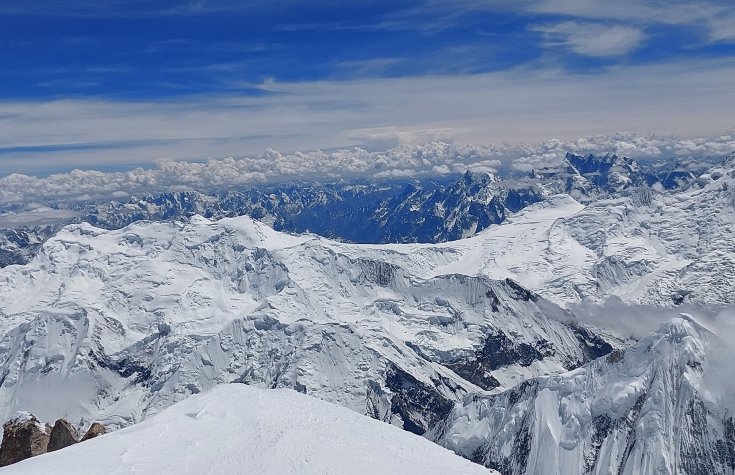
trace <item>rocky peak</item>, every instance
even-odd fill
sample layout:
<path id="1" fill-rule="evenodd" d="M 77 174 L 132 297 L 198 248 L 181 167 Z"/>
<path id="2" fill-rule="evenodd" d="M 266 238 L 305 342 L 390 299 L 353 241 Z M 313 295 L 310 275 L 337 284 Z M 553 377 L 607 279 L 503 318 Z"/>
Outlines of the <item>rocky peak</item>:
<path id="1" fill-rule="evenodd" d="M 62 418 L 57 420 L 51 430 L 48 445 L 48 452 L 50 452 L 61 449 L 79 442 L 79 437 L 75 427 L 65 419 Z"/>
<path id="2" fill-rule="evenodd" d="M 99 436 L 105 434 L 107 431 L 104 425 L 97 422 L 94 422 L 85 434 L 81 440 L 81 441 L 85 441 Z"/>
<path id="3" fill-rule="evenodd" d="M 50 427 L 41 423 L 35 416 L 29 413 L 22 412 L 7 422 L 3 426 L 3 435 L 2 444 L 0 447 L 0 466 L 6 466 L 46 452 L 49 441 Z"/>

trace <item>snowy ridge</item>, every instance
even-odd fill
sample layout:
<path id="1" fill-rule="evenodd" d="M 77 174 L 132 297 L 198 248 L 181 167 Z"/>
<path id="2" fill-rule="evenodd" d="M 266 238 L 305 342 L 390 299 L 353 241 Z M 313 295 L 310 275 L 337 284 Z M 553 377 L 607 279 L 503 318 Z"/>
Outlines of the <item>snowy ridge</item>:
<path id="1" fill-rule="evenodd" d="M 568 153 L 559 165 L 533 170 L 529 175 L 505 176 L 469 171 L 460 177 L 450 176 L 408 182 L 356 183 L 302 183 L 253 187 L 208 193 L 192 191 L 168 192 L 133 196 L 127 202 L 53 203 L 58 209 L 37 209 L 31 212 L 15 210 L 0 215 L 0 236 L 0 267 L 28 262 L 40 247 L 41 243 L 53 235 L 64 223 L 85 222 L 107 229 L 119 229 L 135 221 L 184 219 L 197 214 L 213 219 L 229 216 L 248 215 L 279 230 L 291 232 L 310 231 L 323 236 L 359 243 L 377 243 L 442 242 L 469 237 L 491 225 L 503 222 L 509 215 L 555 194 L 564 193 L 583 203 L 638 190 L 663 189 L 671 190 L 685 187 L 704 171 L 699 163 L 665 168 L 639 163 L 632 159 L 611 154 L 580 156 Z"/>
<path id="2" fill-rule="evenodd" d="M 419 437 L 359 415 L 351 411 L 287 390 L 263 390 L 240 384 L 221 385 L 206 393 L 196 395 L 137 425 L 54 452 L 28 459 L 2 471 L 19 475 L 113 474 L 176 475 L 215 473 L 302 474 L 342 474 L 347 473 L 439 475 L 448 474 L 488 474 L 497 473 L 470 462 Z"/>
<path id="3" fill-rule="evenodd" d="M 703 369 L 707 362 L 713 335 L 689 318 L 681 317 L 664 324 L 660 329 L 623 352 L 617 351 L 569 373 L 530 380 L 509 391 L 496 395 L 472 395 L 454 409 L 446 420 L 433 429 L 429 437 L 454 451 L 505 474 L 590 473 L 649 474 L 657 473 L 720 474 L 732 473 L 735 466 L 735 421 L 725 409 L 709 399 L 706 391 L 702 391 Z"/>
<path id="4" fill-rule="evenodd" d="M 216 384 L 237 381 L 267 387 L 290 387 L 421 434 L 447 414 L 469 392 L 500 390 L 537 375 L 564 372 L 612 350 L 611 343 L 572 321 L 564 310 L 513 282 L 447 272 L 461 253 L 451 248 L 424 247 L 417 253 L 399 246 L 369 246 L 338 243 L 312 235 L 288 236 L 244 216 L 215 222 L 197 216 L 188 222 L 142 223 L 109 232 L 84 224 L 69 226 L 45 243 L 40 254 L 27 266 L 11 266 L 0 271 L 0 398 L 3 412 L 26 409 L 47 420 L 62 415 L 81 425 L 97 419 L 114 427 L 128 425 Z M 68 386 L 71 380 L 75 389 L 60 393 L 52 405 L 39 395 Z M 437 275 L 416 275 L 417 268 L 433 268 Z"/>

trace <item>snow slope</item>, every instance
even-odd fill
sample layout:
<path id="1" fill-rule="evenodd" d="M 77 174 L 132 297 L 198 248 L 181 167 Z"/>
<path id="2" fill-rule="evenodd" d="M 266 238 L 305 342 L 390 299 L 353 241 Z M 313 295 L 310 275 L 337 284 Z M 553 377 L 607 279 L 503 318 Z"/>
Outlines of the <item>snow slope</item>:
<path id="1" fill-rule="evenodd" d="M 427 475 L 495 473 L 460 457 L 422 438 L 339 407 L 289 390 L 264 390 L 241 384 L 228 384 L 192 397 L 134 426 L 1 469 L 1 473 L 44 475 L 57 475 L 81 473 L 107 475 L 136 473 L 141 475 L 230 474 L 341 474 L 345 473 Z"/>
<path id="2" fill-rule="evenodd" d="M 735 420 L 727 406 L 705 383 L 705 371 L 711 358 L 718 357 L 713 352 L 715 336 L 687 316 L 673 319 L 651 334 L 623 352 L 617 351 L 569 373 L 526 381 L 517 387 L 497 395 L 472 395 L 454 409 L 445 421 L 435 427 L 428 437 L 471 459 L 509 475 L 562 473 L 591 474 L 731 474 L 735 466 Z"/>

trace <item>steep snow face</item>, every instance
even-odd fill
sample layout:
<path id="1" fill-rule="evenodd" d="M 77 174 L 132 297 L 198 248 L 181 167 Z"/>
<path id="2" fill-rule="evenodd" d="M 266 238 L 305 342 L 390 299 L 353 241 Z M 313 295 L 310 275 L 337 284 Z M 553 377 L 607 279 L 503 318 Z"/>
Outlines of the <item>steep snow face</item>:
<path id="1" fill-rule="evenodd" d="M 29 459 L 12 466 L 13 474 L 54 475 L 83 473 L 156 475 L 163 474 L 247 473 L 270 474 L 335 474 L 354 473 L 387 474 L 487 474 L 496 473 L 464 459 L 424 439 L 334 405 L 288 390 L 264 390 L 240 384 L 221 385 L 206 393 L 196 395 L 135 426 L 54 452 Z"/>
<path id="2" fill-rule="evenodd" d="M 399 246 L 366 246 L 343 244 L 309 235 L 293 236 L 280 233 L 245 216 L 213 222 L 197 216 L 189 222 L 141 223 L 116 231 L 104 231 L 85 224 L 67 227 L 46 243 L 40 253 L 29 265 L 7 267 L 0 272 L 0 418 L 22 408 L 47 420 L 64 416 L 84 426 L 97 419 L 113 426 L 125 426 L 215 384 L 237 381 L 265 387 L 290 387 L 421 434 L 448 414 L 455 402 L 473 391 L 496 391 L 532 376 L 562 372 L 611 351 L 611 345 L 590 330 L 570 322 L 564 310 L 511 281 L 441 272 L 417 276 L 416 268 L 442 270 L 457 264 L 458 250 L 425 246 L 416 254 Z M 50 403 L 45 395 L 52 391 L 56 394 Z"/>
<path id="3" fill-rule="evenodd" d="M 583 473 L 588 474 L 714 474 L 732 473 L 735 466 L 735 420 L 724 409 L 708 399 L 707 391 L 702 391 L 702 377 L 713 335 L 690 319 L 683 317 L 668 322 L 657 331 L 623 352 L 617 351 L 576 370 L 561 375 L 529 380 L 513 389 L 497 395 L 472 395 L 454 409 L 447 419 L 432 430 L 430 438 L 462 455 L 507 474 Z"/>

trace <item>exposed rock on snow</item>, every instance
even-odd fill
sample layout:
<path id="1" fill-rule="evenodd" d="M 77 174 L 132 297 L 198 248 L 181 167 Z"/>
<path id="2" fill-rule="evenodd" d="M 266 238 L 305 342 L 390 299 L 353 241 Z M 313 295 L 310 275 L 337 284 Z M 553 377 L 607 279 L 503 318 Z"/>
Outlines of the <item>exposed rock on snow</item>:
<path id="1" fill-rule="evenodd" d="M 46 452 L 49 440 L 50 428 L 42 423 L 34 416 L 28 413 L 20 413 L 19 415 L 6 422 L 3 427 L 3 434 L 2 443 L 0 446 L 0 466 L 5 466 L 16 463 L 20 461 Z"/>
<path id="2" fill-rule="evenodd" d="M 82 437 L 81 441 L 86 441 L 104 434 L 107 432 L 105 426 L 95 421 L 90 427 L 83 437 Z"/>
<path id="3" fill-rule="evenodd" d="M 65 419 L 58 419 L 54 424 L 52 430 L 51 428 L 47 452 L 50 452 L 64 448 L 79 442 L 79 437 L 76 428 Z"/>

